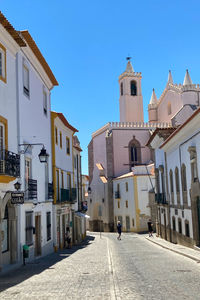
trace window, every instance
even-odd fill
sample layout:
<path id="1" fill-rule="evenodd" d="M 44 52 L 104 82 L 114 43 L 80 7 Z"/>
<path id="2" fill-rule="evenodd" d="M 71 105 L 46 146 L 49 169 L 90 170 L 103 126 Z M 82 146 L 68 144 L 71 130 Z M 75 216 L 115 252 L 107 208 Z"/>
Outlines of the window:
<path id="1" fill-rule="evenodd" d="M 76 156 L 74 156 L 73 160 L 74 158 L 74 169 L 76 169 Z"/>
<path id="2" fill-rule="evenodd" d="M 185 164 L 182 164 L 181 170 L 182 172 L 181 171 L 182 179 L 181 177 L 182 181 L 182 187 L 183 191 L 187 191 L 187 187 L 186 174 L 186 168 Z"/>
<path id="3" fill-rule="evenodd" d="M 176 231 L 176 222 L 174 216 L 172 219 L 173 231 Z"/>
<path id="4" fill-rule="evenodd" d="M 155 170 L 155 181 L 156 191 L 159 195 L 160 191 L 160 183 L 159 174 L 159 170 L 157 167 Z"/>
<path id="5" fill-rule="evenodd" d="M 45 115 L 47 116 L 47 94 L 45 90 L 43 90 L 43 110 Z"/>
<path id="6" fill-rule="evenodd" d="M 171 103 L 169 102 L 167 106 L 168 114 L 169 116 L 172 112 L 171 111 Z"/>
<path id="7" fill-rule="evenodd" d="M 25 95 L 29 96 L 30 93 L 29 88 L 29 70 L 28 68 L 24 63 L 23 68 L 23 90 Z"/>
<path id="8" fill-rule="evenodd" d="M 120 209 L 120 200 L 118 200 L 118 209 Z"/>
<path id="9" fill-rule="evenodd" d="M 185 221 L 185 235 L 188 237 L 190 237 L 189 224 L 189 222 L 187 221 Z"/>
<path id="10" fill-rule="evenodd" d="M 131 90 L 131 94 L 132 96 L 136 96 L 137 94 L 137 86 L 135 81 L 131 81 L 130 86 Z"/>
<path id="11" fill-rule="evenodd" d="M 0 45 L 0 80 L 4 81 L 6 84 L 6 49 L 1 43 Z"/>
<path id="12" fill-rule="evenodd" d="M 178 229 L 180 234 L 182 234 L 182 223 L 181 219 L 178 219 Z"/>
<path id="13" fill-rule="evenodd" d="M 47 212 L 46 219 L 47 224 L 46 222 L 47 225 L 47 241 L 51 240 L 51 212 Z"/>
<path id="14" fill-rule="evenodd" d="M 123 82 L 122 81 L 120 86 L 121 88 L 121 95 L 123 95 Z"/>
<path id="15" fill-rule="evenodd" d="M 170 181 L 170 188 L 172 194 L 174 192 L 173 181 L 173 173 L 171 169 L 169 173 Z"/>
<path id="16" fill-rule="evenodd" d="M 2 239 L 2 252 L 5 252 L 9 250 L 9 231 L 8 214 L 8 207 L 6 204 L 5 210 L 4 217 L 2 221 L 2 235 L 1 233 Z"/>
<path id="17" fill-rule="evenodd" d="M 67 189 L 69 189 L 70 191 L 71 187 L 71 174 L 68 173 L 67 176 Z"/>
<path id="18" fill-rule="evenodd" d="M 128 208 L 128 200 L 126 200 L 126 208 Z"/>
<path id="19" fill-rule="evenodd" d="M 67 155 L 70 155 L 70 140 L 67 136 L 66 138 L 66 151 Z"/>
<path id="20" fill-rule="evenodd" d="M 58 144 L 58 131 L 56 126 L 55 129 L 55 143 Z"/>
<path id="21" fill-rule="evenodd" d="M 125 183 L 126 188 L 126 192 L 128 192 L 128 182 Z"/>
<path id="22" fill-rule="evenodd" d="M 164 174 L 164 170 L 163 166 L 161 166 L 159 167 L 161 176 L 161 181 L 162 193 L 165 193 L 165 189 Z"/>
<path id="23" fill-rule="evenodd" d="M 180 192 L 179 177 L 179 172 L 177 166 L 175 169 L 175 174 L 176 188 L 176 192 L 179 193 Z"/>
<path id="24" fill-rule="evenodd" d="M 29 246 L 33 244 L 33 212 L 32 211 L 24 213 L 27 215 L 25 215 L 26 217 L 26 229 L 25 227 L 26 235 L 26 244 Z"/>
<path id="25" fill-rule="evenodd" d="M 60 148 L 62 148 L 62 132 L 60 132 Z"/>
<path id="26" fill-rule="evenodd" d="M 197 163 L 197 159 L 196 146 L 190 146 L 188 149 L 188 151 L 190 154 L 191 171 L 192 182 L 194 182 L 198 181 L 198 176 Z"/>
<path id="27" fill-rule="evenodd" d="M 59 196 L 59 170 L 56 170 L 56 195 L 58 201 L 60 197 Z"/>
<path id="28" fill-rule="evenodd" d="M 128 148 L 129 150 L 129 158 L 130 170 L 131 172 L 131 168 L 140 163 L 141 163 L 141 150 L 140 143 L 136 140 L 134 136 L 133 135 L 133 139 L 129 142 Z"/>
<path id="29" fill-rule="evenodd" d="M 62 170 L 61 172 L 61 180 L 62 188 L 64 188 L 64 175 Z"/>

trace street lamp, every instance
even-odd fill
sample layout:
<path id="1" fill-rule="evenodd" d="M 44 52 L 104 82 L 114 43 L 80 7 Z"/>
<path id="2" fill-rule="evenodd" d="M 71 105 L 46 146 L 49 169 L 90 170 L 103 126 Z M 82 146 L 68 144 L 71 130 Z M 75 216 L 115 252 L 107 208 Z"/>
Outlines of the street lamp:
<path id="1" fill-rule="evenodd" d="M 43 144 L 43 147 L 40 152 L 38 156 L 41 163 L 47 163 L 48 157 L 50 155 L 48 155 L 44 146 Z"/>
<path id="2" fill-rule="evenodd" d="M 45 144 L 39 143 L 35 143 L 33 144 L 27 143 L 23 144 L 19 144 L 19 146 L 26 146 L 26 149 L 25 150 L 21 150 L 19 153 L 21 154 L 25 154 L 29 147 L 36 145 L 41 145 L 43 146 L 38 156 L 41 163 L 47 163 L 49 154 L 47 153 L 45 148 L 44 145 Z"/>
<path id="3" fill-rule="evenodd" d="M 17 191 L 20 190 L 21 186 L 21 184 L 18 180 L 14 185 L 14 187 Z"/>

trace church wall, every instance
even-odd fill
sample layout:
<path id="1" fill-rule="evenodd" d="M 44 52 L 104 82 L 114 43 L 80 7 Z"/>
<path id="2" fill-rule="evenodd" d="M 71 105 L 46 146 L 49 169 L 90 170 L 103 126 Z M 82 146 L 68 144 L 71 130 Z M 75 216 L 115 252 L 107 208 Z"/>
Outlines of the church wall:
<path id="1" fill-rule="evenodd" d="M 158 105 L 158 122 L 170 122 L 175 113 L 182 107 L 182 102 L 181 95 L 173 91 L 168 90 L 166 94 L 162 100 Z M 171 103 L 171 114 L 168 114 L 168 103 Z"/>
<path id="2" fill-rule="evenodd" d="M 199 101 L 200 101 L 198 98 L 198 92 L 194 91 L 187 91 L 183 92 L 181 96 L 183 105 L 187 104 L 198 105 L 199 105 Z"/>
<path id="3" fill-rule="evenodd" d="M 145 146 L 149 138 L 149 131 L 140 129 L 132 130 L 126 129 L 128 130 L 113 130 L 113 136 L 114 168 L 114 176 L 117 177 L 125 173 L 126 173 L 130 172 L 129 159 L 129 154 L 128 147 L 129 143 L 133 138 L 135 135 L 135 139 L 139 141 L 141 145 L 141 146 Z M 150 158 L 150 152 L 149 148 L 146 147 L 141 149 L 142 162 L 144 163 L 149 162 Z"/>

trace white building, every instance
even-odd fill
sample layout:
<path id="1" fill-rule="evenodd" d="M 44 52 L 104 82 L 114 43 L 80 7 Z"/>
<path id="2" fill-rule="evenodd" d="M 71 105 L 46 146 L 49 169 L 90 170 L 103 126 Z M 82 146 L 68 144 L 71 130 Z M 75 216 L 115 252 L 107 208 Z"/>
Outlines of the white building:
<path id="1" fill-rule="evenodd" d="M 200 162 L 199 158 L 200 136 L 199 126 L 200 118 L 200 109 L 197 109 L 190 118 L 188 118 L 185 122 L 166 138 L 162 138 L 158 130 L 154 134 L 149 143 L 155 149 L 155 158 L 157 170 L 156 175 L 157 187 L 156 199 L 158 203 L 158 234 L 162 237 L 174 243 L 180 243 L 191 247 L 195 245 L 200 246 L 200 189 L 199 178 Z"/>
<path id="2" fill-rule="evenodd" d="M 146 167 L 142 166 L 133 167 L 131 172 L 118 177 L 113 180 L 113 186 L 114 196 L 113 194 L 115 227 L 117 226 L 118 219 L 122 225 L 122 230 L 128 232 L 143 232 L 148 230 L 147 223 L 151 216 L 151 211 L 149 205 L 151 194 L 154 190 L 155 181 L 154 170 L 154 166 L 153 164 Z"/>

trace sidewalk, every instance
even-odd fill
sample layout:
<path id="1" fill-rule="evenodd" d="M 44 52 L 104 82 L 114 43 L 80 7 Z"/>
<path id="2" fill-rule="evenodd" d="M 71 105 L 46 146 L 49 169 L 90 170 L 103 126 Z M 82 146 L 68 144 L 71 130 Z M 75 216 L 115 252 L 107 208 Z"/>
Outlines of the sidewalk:
<path id="1" fill-rule="evenodd" d="M 199 263 L 200 263 L 200 248 L 196 250 L 179 244 L 174 244 L 167 241 L 158 237 L 157 238 L 155 234 L 154 235 L 153 237 L 148 237 L 150 236 L 145 237 L 147 240 L 164 248 L 179 254 L 189 258 Z"/>

